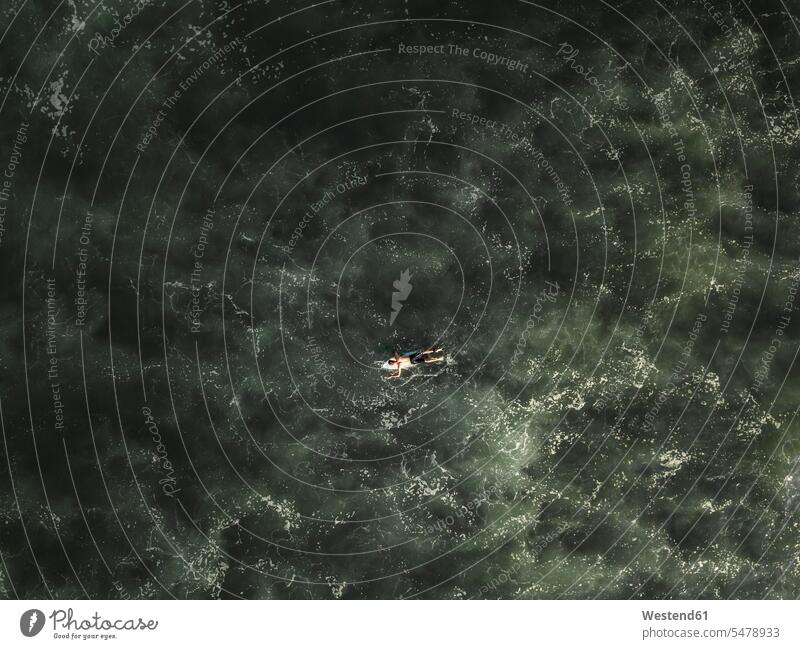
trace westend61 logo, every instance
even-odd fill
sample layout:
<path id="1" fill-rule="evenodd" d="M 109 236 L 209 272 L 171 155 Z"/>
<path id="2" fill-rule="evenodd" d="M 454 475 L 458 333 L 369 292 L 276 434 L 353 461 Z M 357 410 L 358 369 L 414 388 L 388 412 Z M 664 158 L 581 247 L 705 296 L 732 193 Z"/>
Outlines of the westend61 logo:
<path id="1" fill-rule="evenodd" d="M 112 632 L 125 631 L 151 631 L 157 629 L 159 622 L 155 620 L 146 620 L 141 618 L 117 619 L 108 619 L 95 612 L 90 618 L 76 618 L 72 609 L 55 609 L 47 617 L 41 610 L 31 609 L 23 613 L 20 619 L 20 630 L 25 637 L 34 637 L 43 630 L 47 618 L 51 619 L 54 638 L 59 639 L 85 640 L 92 639 L 112 639 L 117 636 Z"/>
<path id="2" fill-rule="evenodd" d="M 30 609 L 22 614 L 20 621 L 20 629 L 23 635 L 27 637 L 32 637 L 37 635 L 43 628 L 45 621 L 45 617 L 43 612 L 37 609 Z"/>

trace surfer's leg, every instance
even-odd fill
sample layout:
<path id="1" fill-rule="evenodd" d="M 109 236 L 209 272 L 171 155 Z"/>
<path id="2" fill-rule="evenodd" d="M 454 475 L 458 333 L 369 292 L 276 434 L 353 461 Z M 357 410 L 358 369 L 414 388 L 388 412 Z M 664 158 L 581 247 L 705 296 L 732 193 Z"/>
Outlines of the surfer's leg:
<path id="1" fill-rule="evenodd" d="M 429 348 L 424 350 L 419 353 L 419 356 L 428 356 L 432 354 L 438 353 L 442 351 L 441 347 L 437 348 Z"/>

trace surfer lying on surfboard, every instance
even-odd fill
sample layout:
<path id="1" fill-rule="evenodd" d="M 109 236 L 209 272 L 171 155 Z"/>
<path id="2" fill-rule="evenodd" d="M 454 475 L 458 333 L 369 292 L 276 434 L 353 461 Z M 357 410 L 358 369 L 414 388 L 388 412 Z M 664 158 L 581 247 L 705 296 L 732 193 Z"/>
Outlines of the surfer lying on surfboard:
<path id="1" fill-rule="evenodd" d="M 417 365 L 423 364 L 427 365 L 431 364 L 444 362 L 445 358 L 442 348 L 428 348 L 428 349 L 400 354 L 395 352 L 393 357 L 384 362 L 381 369 L 392 370 L 394 372 L 384 378 L 391 379 L 399 377 L 403 368 L 412 368 Z"/>

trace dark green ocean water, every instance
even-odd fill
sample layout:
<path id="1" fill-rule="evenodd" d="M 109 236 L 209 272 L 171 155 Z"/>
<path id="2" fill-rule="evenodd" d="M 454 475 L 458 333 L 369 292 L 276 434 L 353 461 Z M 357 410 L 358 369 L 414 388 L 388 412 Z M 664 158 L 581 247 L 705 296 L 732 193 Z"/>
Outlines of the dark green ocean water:
<path id="1" fill-rule="evenodd" d="M 800 15 L 796 2 L 338 2 L 19 2 L 0 8 L 0 423 L 0 596 L 6 598 L 795 598 L 800 591 L 800 454 L 797 353 L 800 348 L 800 115 Z M 434 344 L 444 346 L 448 361 L 385 380 L 379 365 L 389 354 Z"/>

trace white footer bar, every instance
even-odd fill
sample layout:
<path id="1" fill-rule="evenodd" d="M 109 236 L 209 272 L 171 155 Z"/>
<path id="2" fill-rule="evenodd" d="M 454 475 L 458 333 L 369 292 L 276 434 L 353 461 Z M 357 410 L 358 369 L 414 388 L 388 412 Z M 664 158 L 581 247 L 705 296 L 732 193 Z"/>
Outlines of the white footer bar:
<path id="1" fill-rule="evenodd" d="M 565 601 L 405 601 L 344 602 L 322 601 L 80 601 L 58 602 L 49 601 L 0 601 L 0 647 L 91 646 L 94 642 L 114 647 L 181 648 L 189 646 L 208 647 L 215 643 L 239 643 L 248 647 L 298 647 L 402 649 L 437 647 L 531 647 L 637 647 L 679 645 L 689 647 L 800 647 L 800 603 L 793 601 Z"/>

